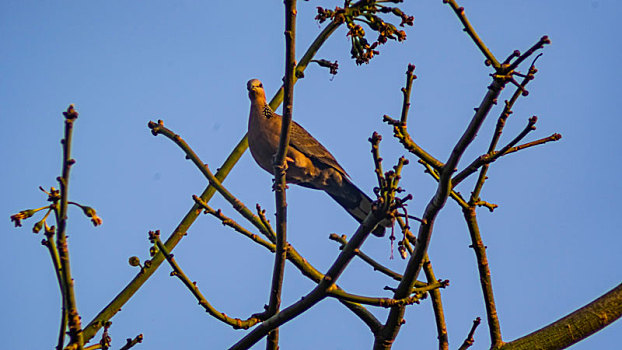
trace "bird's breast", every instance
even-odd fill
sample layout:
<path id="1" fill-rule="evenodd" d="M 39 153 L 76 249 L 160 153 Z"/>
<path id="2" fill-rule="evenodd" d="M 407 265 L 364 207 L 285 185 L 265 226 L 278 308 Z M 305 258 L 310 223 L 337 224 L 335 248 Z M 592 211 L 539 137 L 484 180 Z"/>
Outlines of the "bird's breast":
<path id="1" fill-rule="evenodd" d="M 261 110 L 253 108 L 249 117 L 248 132 L 248 138 L 249 148 L 254 159 L 262 168 L 270 173 L 273 173 L 273 158 L 278 148 L 280 136 L 281 123 L 280 119 L 276 117 L 266 118 Z"/>

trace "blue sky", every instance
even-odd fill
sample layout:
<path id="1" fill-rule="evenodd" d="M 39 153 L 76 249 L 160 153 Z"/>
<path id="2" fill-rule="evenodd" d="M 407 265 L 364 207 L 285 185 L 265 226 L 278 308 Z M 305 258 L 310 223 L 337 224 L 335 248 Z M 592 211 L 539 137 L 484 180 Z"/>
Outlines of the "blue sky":
<path id="1" fill-rule="evenodd" d="M 166 237 L 192 205 L 191 195 L 200 193 L 207 182 L 174 144 L 162 137 L 152 137 L 146 122 L 159 119 L 185 139 L 211 168 L 216 170 L 246 131 L 249 104 L 245 84 L 250 78 L 261 78 L 270 97 L 279 86 L 283 72 L 283 2 L 175 1 L 128 2 L 114 1 L 4 1 L 0 3 L 0 119 L 4 135 L 0 149 L 5 198 L 0 204 L 5 245 L 0 333 L 7 349 L 52 348 L 55 344 L 60 307 L 59 294 L 48 254 L 30 228 L 34 220 L 25 221 L 23 228 L 13 229 L 8 216 L 23 209 L 46 205 L 38 186 L 53 187 L 60 170 L 61 112 L 72 102 L 81 114 L 75 125 L 71 199 L 95 207 L 105 223 L 94 229 L 79 210 L 70 211 L 69 238 L 78 304 L 85 324 L 138 272 L 127 264 L 128 256 L 148 257 L 147 230 L 160 229 Z M 530 141 L 559 131 L 564 139 L 506 157 L 492 166 L 482 197 L 501 206 L 493 214 L 479 210 L 480 225 L 489 256 L 504 340 L 511 340 L 546 325 L 610 290 L 622 280 L 620 181 L 619 140 L 615 135 L 622 127 L 618 105 L 622 73 L 614 66 L 622 60 L 619 20 L 622 4 L 616 1 L 506 1 L 483 0 L 459 2 L 490 49 L 501 59 L 515 49 L 525 50 L 545 34 L 553 40 L 539 60 L 537 77 L 529 86 L 530 95 L 518 101 L 501 143 L 510 141 L 534 114 L 540 118 Z M 442 161 L 446 159 L 486 91 L 490 70 L 448 6 L 439 1 L 408 1 L 401 7 L 416 18 L 405 43 L 387 43 L 369 65 L 356 66 L 350 57 L 344 28 L 339 29 L 320 51 L 317 57 L 339 61 L 339 74 L 333 79 L 326 70 L 312 64 L 295 88 L 294 118 L 327 146 L 361 189 L 370 194 L 375 181 L 367 138 L 376 130 L 385 136 L 380 149 L 387 165 L 405 153 L 381 119 L 382 115 L 399 116 L 406 64 L 417 65 L 408 130 L 417 142 Z M 201 216 L 175 251 L 177 259 L 213 305 L 230 315 L 243 318 L 261 310 L 267 300 L 272 268 L 272 256 L 207 216 Z M 167 276 L 171 268 L 164 265 L 113 320 L 111 332 L 115 349 L 140 332 L 145 335 L 143 349 L 197 346 L 226 349 L 243 335 L 208 316 L 178 281 Z M 437 222 L 429 253 L 438 277 L 452 282 L 443 293 L 451 347 L 459 346 L 476 316 L 485 317 L 473 251 L 458 206 L 449 201 Z M 325 194 L 293 186 L 288 190 L 290 243 L 320 270 L 325 271 L 339 251 L 327 237 L 330 232 L 352 234 L 357 224 Z M 282 328 L 282 349 L 369 348 L 373 338 L 364 326 L 335 300 L 327 300 Z M 273 216 L 274 203 L 270 177 L 246 153 L 224 184 L 251 208 L 258 202 Z M 394 349 L 436 347 L 435 327 L 428 301 L 410 308 Z M 394 283 L 354 260 L 339 282 L 352 293 L 388 296 L 381 288 Z M 414 161 L 404 171 L 403 187 L 414 195 L 409 212 L 420 215 L 436 186 Z M 313 20 L 316 6 L 333 7 L 341 2 L 299 1 L 298 58 L 323 27 Z M 283 305 L 294 303 L 314 285 L 290 267 L 286 270 Z M 612 348 L 621 342 L 619 322 L 573 347 L 577 349 Z M 406 266 L 401 259 L 389 260 L 389 241 L 371 237 L 362 249 L 399 272 Z M 499 111 L 493 113 L 461 163 L 462 167 L 485 151 Z M 476 350 L 489 346 L 485 323 L 476 331 Z M 216 195 L 211 204 L 238 219 L 228 204 Z M 473 182 L 467 181 L 458 189 L 468 194 Z M 374 312 L 384 321 L 385 309 Z"/>

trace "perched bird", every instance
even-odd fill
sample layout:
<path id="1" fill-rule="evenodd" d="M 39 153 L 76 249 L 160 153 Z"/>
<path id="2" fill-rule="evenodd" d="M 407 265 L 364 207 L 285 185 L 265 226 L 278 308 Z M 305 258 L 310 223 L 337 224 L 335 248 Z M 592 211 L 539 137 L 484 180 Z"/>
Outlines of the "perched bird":
<path id="1" fill-rule="evenodd" d="M 331 153 L 318 141 L 296 122 L 292 122 L 290 129 L 290 141 L 286 158 L 287 165 L 286 178 L 287 182 L 310 188 L 323 190 L 350 213 L 358 222 L 362 222 L 371 210 L 372 200 L 351 182 L 347 173 L 339 164 Z M 272 174 L 273 170 L 273 160 L 278 148 L 280 137 L 282 118 L 269 107 L 261 81 L 253 79 L 247 82 L 247 88 L 251 103 L 247 134 L 249 147 L 253 157 L 260 167 Z M 384 235 L 385 227 L 390 225 L 389 221 L 385 220 L 373 230 L 373 234 L 380 237 Z"/>

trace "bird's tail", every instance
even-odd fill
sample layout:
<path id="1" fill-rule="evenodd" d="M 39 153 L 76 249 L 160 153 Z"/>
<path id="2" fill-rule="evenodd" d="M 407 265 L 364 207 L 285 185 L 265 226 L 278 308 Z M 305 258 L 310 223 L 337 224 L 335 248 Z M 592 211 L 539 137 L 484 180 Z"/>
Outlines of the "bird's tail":
<path id="1" fill-rule="evenodd" d="M 346 178 L 343 178 L 344 181 L 338 189 L 328 189 L 325 191 L 353 217 L 360 223 L 365 219 L 371 210 L 372 204 L 372 200 L 363 192 Z M 385 227 L 390 227 L 391 225 L 390 220 L 383 220 L 372 232 L 375 236 L 382 237 L 385 233 Z"/>

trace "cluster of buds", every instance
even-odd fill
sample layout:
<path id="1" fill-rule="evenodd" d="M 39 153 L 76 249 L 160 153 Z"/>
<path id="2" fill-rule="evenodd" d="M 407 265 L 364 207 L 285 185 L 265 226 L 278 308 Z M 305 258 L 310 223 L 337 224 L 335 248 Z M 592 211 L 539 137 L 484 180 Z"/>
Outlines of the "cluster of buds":
<path id="1" fill-rule="evenodd" d="M 412 26 L 414 21 L 414 17 L 406 15 L 398 7 L 390 7 L 380 4 L 376 1 L 360 1 L 350 6 L 350 1 L 347 0 L 343 8 L 337 7 L 333 10 L 326 9 L 319 7 L 317 9 L 318 13 L 315 19 L 322 23 L 329 19 L 338 24 L 346 23 L 348 30 L 347 36 L 350 37 L 352 45 L 351 53 L 357 64 L 369 63 L 372 58 L 380 53 L 376 49 L 378 45 L 385 44 L 389 39 L 401 42 L 406 39 L 406 33 L 402 30 L 398 30 L 395 25 L 386 22 L 377 15 L 380 14 L 393 14 L 401 19 L 399 26 Z M 378 38 L 374 42 L 370 44 L 366 37 L 365 29 L 354 21 L 365 24 L 372 30 L 378 33 Z M 397 3 L 402 1 L 395 0 L 390 2 Z"/>
<path id="2" fill-rule="evenodd" d="M 43 228 L 46 235 L 52 235 L 55 231 L 55 226 L 48 226 L 47 219 L 51 212 L 56 212 L 58 209 L 58 203 L 60 200 L 60 192 L 52 186 L 49 192 L 41 187 L 38 188 L 48 195 L 48 201 L 53 203 L 52 204 L 36 209 L 31 209 L 23 210 L 18 213 L 11 216 L 10 218 L 16 227 L 23 226 L 21 221 L 31 217 L 36 213 L 43 210 L 47 210 L 47 211 L 43 218 L 35 223 L 32 230 L 35 233 L 39 233 Z M 94 226 L 98 226 L 102 224 L 102 219 L 97 215 L 96 211 L 92 207 L 81 205 L 81 204 L 69 201 L 68 204 L 75 205 L 82 209 L 83 213 L 90 218 Z"/>

